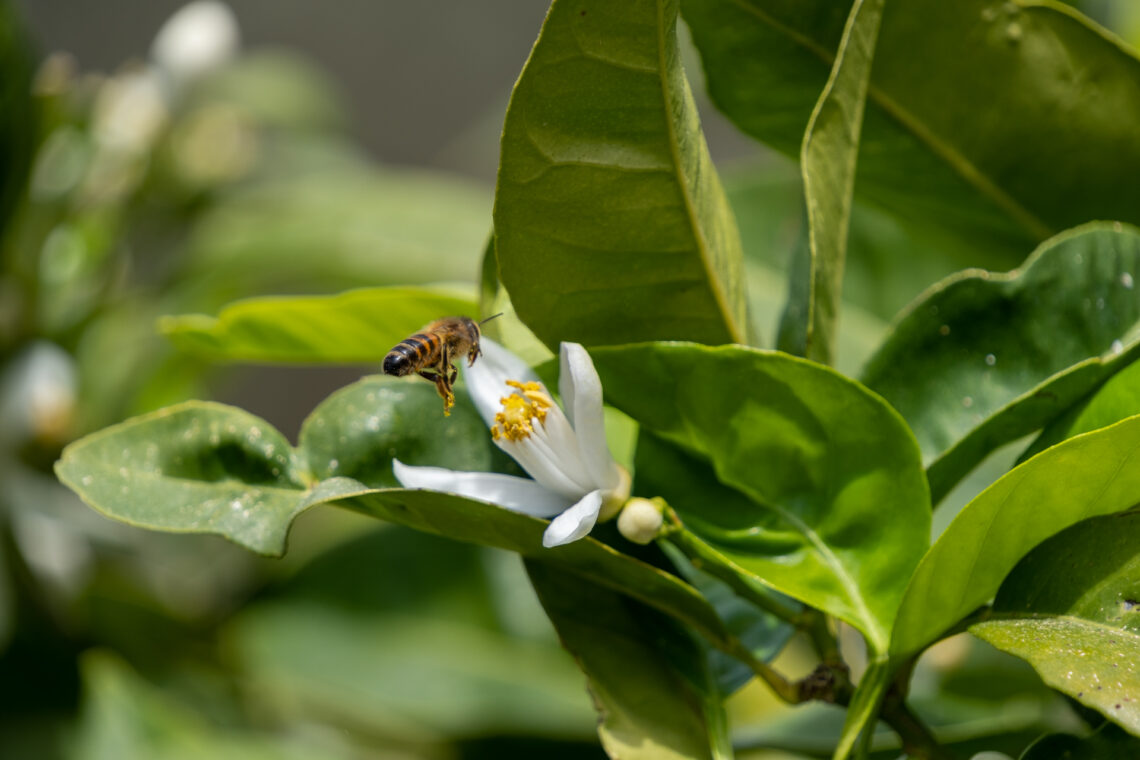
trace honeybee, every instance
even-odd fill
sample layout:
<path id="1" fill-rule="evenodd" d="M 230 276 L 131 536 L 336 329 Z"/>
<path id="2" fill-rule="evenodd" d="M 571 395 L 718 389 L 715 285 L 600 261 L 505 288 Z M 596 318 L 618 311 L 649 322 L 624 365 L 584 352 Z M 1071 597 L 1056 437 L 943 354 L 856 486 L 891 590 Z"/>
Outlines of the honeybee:
<path id="1" fill-rule="evenodd" d="M 457 376 L 457 370 L 452 361 L 466 355 L 470 367 L 481 354 L 479 342 L 481 334 L 479 326 L 501 314 L 496 314 L 478 323 L 465 316 L 443 318 L 433 322 L 393 347 L 383 360 L 382 369 L 386 375 L 403 376 L 415 373 L 435 383 L 438 392 L 444 401 L 444 414 L 449 417 L 454 401 L 453 386 Z"/>

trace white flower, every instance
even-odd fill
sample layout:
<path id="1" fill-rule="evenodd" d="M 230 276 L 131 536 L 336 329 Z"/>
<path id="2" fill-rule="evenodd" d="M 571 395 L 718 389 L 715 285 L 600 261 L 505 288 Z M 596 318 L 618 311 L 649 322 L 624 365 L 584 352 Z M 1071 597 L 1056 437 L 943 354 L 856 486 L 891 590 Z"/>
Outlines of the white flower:
<path id="1" fill-rule="evenodd" d="M 162 72 L 176 87 L 195 80 L 224 64 L 235 55 L 239 45 L 239 28 L 233 12 L 225 3 L 216 0 L 195 0 L 175 12 L 160 29 L 152 45 L 151 56 Z"/>
<path id="2" fill-rule="evenodd" d="M 530 368 L 520 359 L 486 337 L 481 342 L 484 356 L 465 372 L 469 393 L 492 433 L 495 443 L 521 465 L 533 480 L 503 474 L 453 471 L 435 467 L 415 467 L 393 460 L 393 472 L 404 487 L 446 491 L 537 517 L 553 518 L 543 537 L 544 546 L 551 547 L 571 542 L 587 535 L 600 517 L 611 517 L 629 497 L 630 475 L 614 461 L 605 439 L 601 384 L 588 353 L 577 343 L 561 344 L 559 388 L 566 411 L 558 406 Z"/>

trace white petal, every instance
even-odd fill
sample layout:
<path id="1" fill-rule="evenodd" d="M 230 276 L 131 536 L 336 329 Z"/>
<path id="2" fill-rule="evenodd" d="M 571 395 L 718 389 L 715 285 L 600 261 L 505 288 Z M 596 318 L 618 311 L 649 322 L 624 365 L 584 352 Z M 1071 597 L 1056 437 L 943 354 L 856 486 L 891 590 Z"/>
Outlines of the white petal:
<path id="1" fill-rule="evenodd" d="M 516 442 L 501 438 L 494 443 L 518 462 L 529 475 L 543 487 L 566 498 L 571 503 L 590 490 L 588 486 L 580 485 L 568 477 L 557 458 L 546 446 L 540 445 L 533 436 Z"/>
<path id="2" fill-rule="evenodd" d="M 446 492 L 498 505 L 510 510 L 537 517 L 551 517 L 565 510 L 570 501 L 553 493 L 535 481 L 508 475 L 493 473 L 451 471 L 445 468 L 410 466 L 393 459 L 393 471 L 398 481 L 405 487 Z"/>
<path id="3" fill-rule="evenodd" d="M 516 380 L 521 382 L 538 381 L 537 376 L 523 360 L 492 340 L 484 337 L 479 341 L 483 355 L 469 369 L 463 361 L 464 378 L 466 382 L 469 394 L 488 427 L 493 425 L 495 415 L 500 409 L 500 399 L 513 390 L 505 384 L 507 380 Z"/>
<path id="4" fill-rule="evenodd" d="M 581 459 L 593 483 L 607 489 L 616 488 L 621 479 L 616 464 L 609 450 L 605 435 L 602 385 L 589 355 L 580 344 L 563 342 L 561 346 L 559 387 L 563 403 L 572 422 L 577 439 Z"/>
<path id="5" fill-rule="evenodd" d="M 548 548 L 565 544 L 579 539 L 587 535 L 596 523 L 602 502 L 602 493 L 599 489 L 589 493 L 578 502 L 554 518 L 544 534 L 543 541 L 544 546 Z"/>

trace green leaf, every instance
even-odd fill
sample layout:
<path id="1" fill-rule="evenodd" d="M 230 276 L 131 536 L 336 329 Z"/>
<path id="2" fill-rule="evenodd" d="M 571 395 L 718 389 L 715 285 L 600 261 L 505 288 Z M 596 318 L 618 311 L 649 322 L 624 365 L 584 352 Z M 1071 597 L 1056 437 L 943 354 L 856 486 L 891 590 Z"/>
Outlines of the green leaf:
<path id="1" fill-rule="evenodd" d="M 1134 733 L 1140 733 L 1140 555 L 1140 513 L 1130 512 L 1086 520 L 1048 539 L 1022 559 L 997 592 L 992 618 L 971 627 L 970 631 L 996 647 L 1029 661 L 1048 685 L 1097 710 Z"/>
<path id="2" fill-rule="evenodd" d="M 281 554 L 290 522 L 305 507 L 302 499 L 308 478 L 287 440 L 268 423 L 241 410 L 215 403 L 192 401 L 138 417 L 86 437 L 66 447 L 56 465 L 56 475 L 88 504 L 105 515 L 137 526 L 169 531 L 220 534 L 257 553 Z"/>
<path id="3" fill-rule="evenodd" d="M 995 448 L 1030 433 L 1066 410 L 1099 383 L 1137 356 L 1140 333 L 1140 290 L 1133 287 L 1134 278 L 1140 278 L 1140 234 L 1136 229 L 1096 223 L 1064 233 L 1043 245 L 1021 268 L 1004 275 L 975 270 L 961 273 L 937 285 L 911 307 L 866 368 L 863 381 L 889 401 L 906 418 L 921 445 L 935 504 L 956 482 Z M 938 382 L 916 382 L 920 377 L 937 378 Z"/>
<path id="4" fill-rule="evenodd" d="M 333 296 L 253 298 L 235 302 L 224 308 L 216 318 L 203 315 L 163 317 L 159 327 L 182 349 L 217 360 L 257 362 L 306 363 L 355 363 L 378 362 L 399 342 L 434 320 L 445 316 L 476 314 L 476 307 L 471 295 L 458 289 L 390 287 L 353 290 Z"/>
<path id="5" fill-rule="evenodd" d="M 333 291 L 368 284 L 416 284 L 442 281 L 475 283 L 478 272 L 478 257 L 486 238 L 490 198 L 485 188 L 460 178 L 427 171 L 353 170 L 306 172 L 232 192 L 202 216 L 190 234 L 186 276 L 202 287 L 212 284 L 237 297 L 258 293 L 296 292 L 299 283 L 308 291 Z"/>
<path id="6" fill-rule="evenodd" d="M 700 130 L 698 116 L 681 64 L 676 41 L 677 0 L 554 0 L 537 43 L 513 92 L 504 127 L 494 220 L 500 273 L 521 319 L 550 347 L 565 339 L 592 345 L 675 337 L 709 343 L 746 342 L 748 329 L 739 238 L 735 223 Z"/>
<path id="7" fill-rule="evenodd" d="M 637 760 L 666 760 L 732 758 L 721 698 L 708 667 L 705 650 L 679 625 L 644 605 L 568 573 L 557 565 L 530 559 L 526 567 L 538 596 L 562 641 L 589 679 L 590 691 L 599 714 L 598 734 L 609 756 Z"/>
<path id="8" fill-rule="evenodd" d="M 804 183 L 808 240 L 796 250 L 796 255 L 809 257 L 810 265 L 794 268 L 807 274 L 804 280 L 792 280 L 786 320 L 787 340 L 781 340 L 781 347 L 824 364 L 833 364 L 836 347 L 836 327 L 843 281 L 849 222 L 865 102 L 884 0 L 854 0 L 828 81 L 813 111 L 804 134 L 800 157 Z"/>
<path id="9" fill-rule="evenodd" d="M 281 555 L 291 521 L 308 506 L 329 503 L 426 532 L 499 548 L 569 566 L 577 573 L 616 591 L 627 593 L 686 622 L 724 652 L 735 653 L 740 647 L 703 596 L 680 580 L 590 538 L 551 550 L 542 546 L 542 535 L 549 522 L 445 493 L 369 488 L 362 481 L 338 475 L 316 483 L 317 477 L 349 471 L 366 482 L 388 483 L 392 455 L 406 456 L 411 464 L 450 464 L 473 467 L 494 462 L 490 438 L 482 428 L 475 439 L 460 437 L 473 428 L 475 416 L 461 396 L 452 417 L 444 418 L 432 386 L 386 378 L 370 378 L 333 396 L 306 421 L 299 450 L 294 451 L 277 431 L 248 413 L 216 403 L 191 402 L 139 417 L 79 440 L 65 449 L 56 467 L 58 478 L 97 510 L 113 518 L 144 527 L 177 532 L 215 533 L 262 554 Z"/>
<path id="10" fill-rule="evenodd" d="M 1140 147 L 1132 137 L 1140 121 L 1140 62 L 1133 51 L 1060 3 L 995 3 L 985 0 L 946 3 L 935 0 L 915 0 L 885 5 L 869 90 L 855 192 L 904 218 L 914 219 L 985 248 L 1024 249 L 1053 233 L 1097 217 L 1140 222 L 1140 187 L 1130 179 L 1140 173 Z M 834 61 L 849 5 L 821 0 L 684 0 L 684 13 L 703 60 L 710 95 L 719 108 L 745 132 L 793 157 Z M 1088 80 L 1074 72 L 1094 72 L 1100 98 L 1096 108 L 1088 108 Z"/>
<path id="11" fill-rule="evenodd" d="M 1140 739 L 1129 735 L 1111 724 L 1106 724 L 1087 738 L 1068 734 L 1050 734 L 1037 741 L 1022 754 L 1020 760 L 1056 760 L 1060 757 L 1064 760 L 1119 760 L 1126 757 L 1136 757 L 1140 751 Z"/>
<path id="12" fill-rule="evenodd" d="M 743 348 L 662 343 L 592 350 L 609 401 L 635 419 L 646 430 L 694 453 L 695 457 L 647 439 L 640 445 L 636 473 L 639 493 L 664 496 L 691 531 L 738 571 L 782 592 L 846 620 L 864 632 L 873 651 L 883 652 L 906 579 L 922 554 L 929 535 L 928 497 L 915 442 L 896 412 L 863 387 L 822 366 L 782 354 Z"/>
<path id="13" fill-rule="evenodd" d="M 371 376 L 338 391 L 318 405 L 303 423 L 299 436 L 299 449 L 303 451 L 314 482 L 335 477 L 351 478 L 372 488 L 399 487 L 391 469 L 393 457 L 407 464 L 439 466 L 461 471 L 510 470 L 513 464 L 506 455 L 493 446 L 485 424 L 465 394 L 458 394 L 450 417 L 443 417 L 443 403 L 432 384 L 417 378 L 398 382 L 384 376 Z"/>
<path id="14" fill-rule="evenodd" d="M 989 601 L 1014 565 L 1038 543 L 1082 519 L 1126 510 L 1140 501 L 1140 469 L 1135 461 L 1140 448 L 1140 418 L 1131 418 L 1116 425 L 1066 441 L 1016 467 L 970 502 L 947 528 L 916 568 L 900 607 L 891 644 L 891 655 L 897 660 L 920 651 L 973 610 Z"/>
<path id="15" fill-rule="evenodd" d="M 1111 377 L 1091 394 L 1048 425 L 1018 459 L 1024 461 L 1056 443 L 1083 433 L 1109 426 L 1126 418 L 1140 413 L 1140 363 L 1134 361 Z"/>

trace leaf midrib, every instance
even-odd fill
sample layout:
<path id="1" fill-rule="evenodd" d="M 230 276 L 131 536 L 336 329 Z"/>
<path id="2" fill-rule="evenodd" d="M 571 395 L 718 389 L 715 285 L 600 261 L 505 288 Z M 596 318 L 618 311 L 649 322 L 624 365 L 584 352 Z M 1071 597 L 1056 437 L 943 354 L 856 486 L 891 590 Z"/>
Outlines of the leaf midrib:
<path id="1" fill-rule="evenodd" d="M 868 83 L 867 97 L 955 171 L 968 184 L 1007 213 L 1029 233 L 1040 239 L 1048 238 L 1056 231 L 1030 211 L 1011 195 L 1003 190 L 971 161 L 922 125 L 916 117 L 878 87 L 873 80 Z M 835 56 L 810 38 L 781 23 L 768 14 L 744 0 L 729 0 L 735 5 L 817 57 L 829 68 L 834 64 Z"/>

